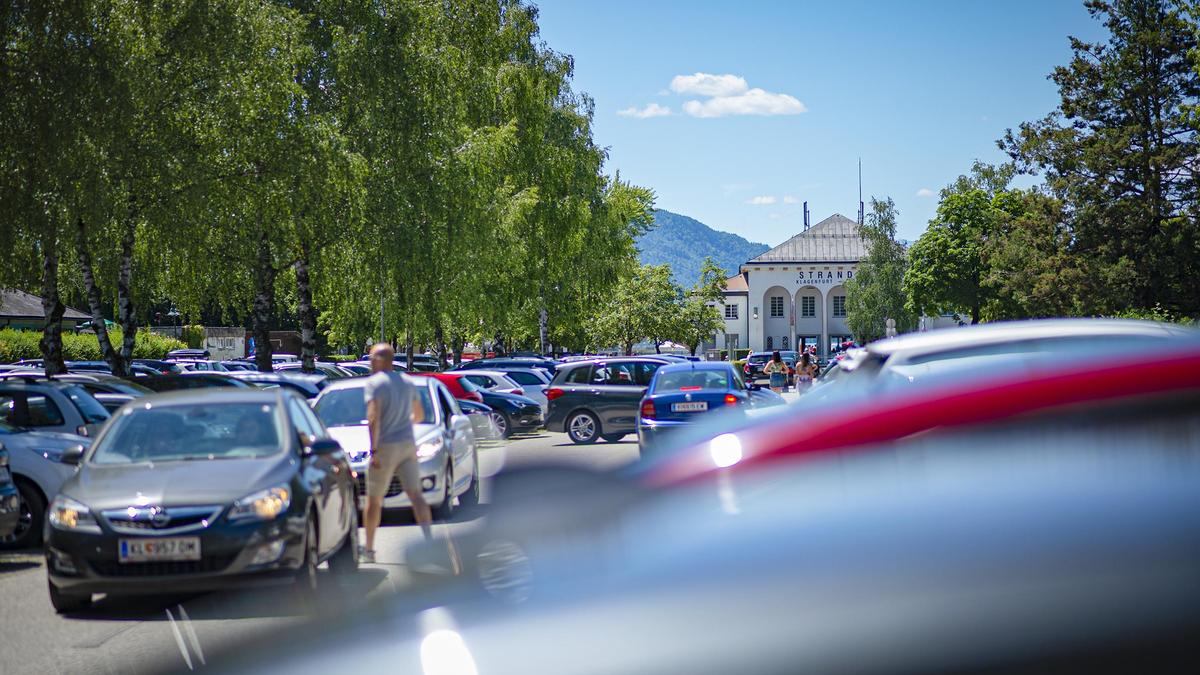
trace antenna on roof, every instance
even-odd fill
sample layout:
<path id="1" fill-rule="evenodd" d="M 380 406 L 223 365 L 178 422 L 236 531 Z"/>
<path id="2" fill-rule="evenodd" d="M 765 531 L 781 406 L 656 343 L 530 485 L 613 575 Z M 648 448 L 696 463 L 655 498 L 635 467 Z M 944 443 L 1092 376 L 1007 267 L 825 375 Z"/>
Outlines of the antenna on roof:
<path id="1" fill-rule="evenodd" d="M 810 215 L 807 200 L 803 204 L 803 220 L 804 230 L 807 231 L 810 226 Z"/>

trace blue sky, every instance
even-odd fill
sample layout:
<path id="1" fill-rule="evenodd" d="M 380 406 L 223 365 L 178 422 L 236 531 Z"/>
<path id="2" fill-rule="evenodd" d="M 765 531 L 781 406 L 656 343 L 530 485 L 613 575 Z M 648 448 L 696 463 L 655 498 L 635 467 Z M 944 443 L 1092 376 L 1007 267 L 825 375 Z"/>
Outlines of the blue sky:
<path id="1" fill-rule="evenodd" d="M 1007 128 L 1046 115 L 1059 100 L 1048 72 L 1069 59 L 1068 34 L 1095 41 L 1105 34 L 1077 0 L 850 2 L 768 2 L 625 0 L 539 0 L 542 36 L 552 48 L 575 56 L 575 89 L 592 95 L 596 105 L 594 131 L 597 142 L 610 149 L 609 171 L 656 191 L 659 206 L 756 241 L 776 245 L 802 228 L 802 201 L 808 200 L 813 223 L 835 212 L 854 218 L 857 207 L 857 160 L 862 157 L 864 198 L 892 196 L 900 213 L 899 237 L 918 238 L 936 209 L 938 191 L 978 160 L 997 162 L 1004 158 L 994 144 Z"/>

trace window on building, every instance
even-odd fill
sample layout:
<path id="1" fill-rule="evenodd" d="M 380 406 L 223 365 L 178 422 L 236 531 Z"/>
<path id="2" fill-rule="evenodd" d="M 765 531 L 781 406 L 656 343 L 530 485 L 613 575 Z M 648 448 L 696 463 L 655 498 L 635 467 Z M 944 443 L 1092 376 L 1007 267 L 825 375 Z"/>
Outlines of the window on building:
<path id="1" fill-rule="evenodd" d="M 738 319 L 738 305 L 734 304 L 725 305 L 724 310 L 724 315 L 725 319 L 729 320 L 734 319 Z"/>
<path id="2" fill-rule="evenodd" d="M 832 297 L 832 317 L 846 317 L 846 312 L 845 303 L 846 297 L 843 295 L 836 295 Z"/>
<path id="3" fill-rule="evenodd" d="M 781 347 L 784 351 L 789 349 L 789 336 L 783 336 L 781 340 Z"/>
<path id="4" fill-rule="evenodd" d="M 771 351 L 769 350 L 773 350 L 773 337 L 769 336 L 766 339 L 766 350 Z"/>
<path id="5" fill-rule="evenodd" d="M 774 296 L 770 298 L 770 317 L 775 318 L 782 318 L 784 315 L 784 298 L 781 296 Z"/>
<path id="6" fill-rule="evenodd" d="M 806 296 L 801 298 L 801 317 L 815 317 L 815 297 L 811 296 Z"/>

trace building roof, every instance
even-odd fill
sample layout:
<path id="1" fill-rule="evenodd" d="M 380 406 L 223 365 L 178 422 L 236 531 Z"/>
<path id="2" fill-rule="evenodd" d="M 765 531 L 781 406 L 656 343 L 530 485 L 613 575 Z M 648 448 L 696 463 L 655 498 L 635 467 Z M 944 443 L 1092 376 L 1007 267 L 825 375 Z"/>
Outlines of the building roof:
<path id="1" fill-rule="evenodd" d="M 859 234 L 858 223 L 839 214 L 835 214 L 822 221 L 753 259 L 749 263 L 857 262 L 866 256 L 868 244 Z"/>
<path id="2" fill-rule="evenodd" d="M 43 319 L 44 315 L 40 297 L 20 290 L 10 289 L 0 289 L 0 318 L 13 319 Z M 89 320 L 91 316 L 73 308 L 67 307 L 62 318 L 69 320 Z"/>
<path id="3" fill-rule="evenodd" d="M 738 274 L 726 279 L 725 284 L 725 290 L 727 293 L 732 292 L 748 292 L 749 287 L 745 277 L 743 274 Z"/>

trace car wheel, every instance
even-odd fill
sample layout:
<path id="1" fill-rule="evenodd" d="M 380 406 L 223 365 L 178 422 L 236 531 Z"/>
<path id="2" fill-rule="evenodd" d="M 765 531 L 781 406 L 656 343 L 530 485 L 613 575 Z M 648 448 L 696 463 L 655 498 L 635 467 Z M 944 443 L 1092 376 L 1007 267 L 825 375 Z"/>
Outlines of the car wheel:
<path id="1" fill-rule="evenodd" d="M 459 507 L 472 507 L 478 505 L 480 501 L 481 484 L 478 473 L 478 459 L 476 456 L 475 465 L 475 472 L 472 476 L 471 483 L 466 492 L 459 496 Z"/>
<path id="2" fill-rule="evenodd" d="M 318 562 L 319 558 L 317 532 L 315 521 L 310 515 L 307 525 L 304 546 L 304 557 L 301 567 L 297 572 L 296 581 L 298 589 L 305 602 L 312 606 L 316 604 L 318 588 Z"/>
<path id="3" fill-rule="evenodd" d="M 609 443 L 616 443 L 623 439 L 627 434 L 621 433 L 613 433 L 611 434 L 606 434 L 602 435 L 602 439 Z"/>
<path id="4" fill-rule="evenodd" d="M 440 521 L 449 521 L 453 514 L 454 509 L 453 502 L 453 469 L 452 464 L 448 463 L 445 471 L 444 486 L 444 495 L 441 504 L 434 510 L 433 515 L 434 519 Z"/>
<path id="5" fill-rule="evenodd" d="M 18 480 L 16 485 L 19 491 L 20 503 L 20 512 L 17 526 L 11 534 L 0 539 L 0 549 L 20 549 L 36 547 L 41 541 L 46 504 L 39 491 L 31 484 L 23 480 Z"/>
<path id="6" fill-rule="evenodd" d="M 499 438 L 506 439 L 510 437 L 512 432 L 511 425 L 507 415 L 500 411 L 495 410 L 490 413 L 490 418 L 493 425 Z"/>
<path id="7" fill-rule="evenodd" d="M 92 598 L 91 594 L 73 594 L 64 592 L 58 589 L 52 582 L 48 582 L 48 586 L 51 603 L 56 612 L 60 614 L 80 611 L 86 609 L 92 605 Z"/>
<path id="8" fill-rule="evenodd" d="M 593 444 L 600 436 L 600 427 L 599 422 L 594 415 L 589 412 L 583 411 L 572 414 L 567 420 L 567 434 L 571 441 L 577 444 Z"/>
<path id="9" fill-rule="evenodd" d="M 359 522 L 356 509 L 352 509 L 350 528 L 340 549 L 329 561 L 330 568 L 336 575 L 349 575 L 354 573 L 358 570 Z"/>

